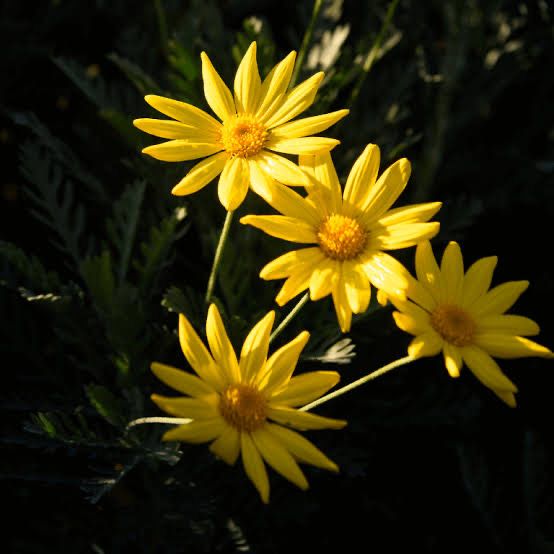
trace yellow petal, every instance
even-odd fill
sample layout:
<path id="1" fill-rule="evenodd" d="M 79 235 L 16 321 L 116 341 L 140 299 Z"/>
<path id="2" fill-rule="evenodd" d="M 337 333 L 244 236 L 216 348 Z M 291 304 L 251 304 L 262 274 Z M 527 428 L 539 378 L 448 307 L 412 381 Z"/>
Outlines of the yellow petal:
<path id="1" fill-rule="evenodd" d="M 367 198 L 370 191 L 374 186 L 377 177 L 380 161 L 380 151 L 378 146 L 374 144 L 369 144 L 355 162 L 348 176 L 344 192 L 344 202 L 362 209 L 367 205 Z"/>
<path id="2" fill-rule="evenodd" d="M 471 313 L 478 319 L 490 315 L 499 315 L 510 309 L 520 296 L 529 286 L 529 281 L 512 281 L 498 285 L 479 298 L 471 307 Z"/>
<path id="3" fill-rule="evenodd" d="M 205 186 L 221 173 L 228 159 L 228 154 L 225 152 L 221 152 L 203 160 L 195 165 L 179 183 L 172 188 L 172 194 L 179 196 L 188 195 L 198 191 Z"/>
<path id="4" fill-rule="evenodd" d="M 279 425 L 268 423 L 265 427 L 266 430 L 284 445 L 287 450 L 299 461 L 310 464 L 317 467 L 331 471 L 338 472 L 339 470 L 338 466 L 328 458 L 308 440 L 298 433 L 292 430 L 286 428 Z"/>
<path id="5" fill-rule="evenodd" d="M 265 280 L 279 279 L 288 277 L 297 270 L 299 265 L 305 265 L 310 267 L 310 271 L 325 259 L 319 247 L 310 247 L 292 251 L 286 253 L 268 263 L 260 272 L 260 277 Z"/>
<path id="6" fill-rule="evenodd" d="M 216 365 L 212 357 L 186 317 L 182 313 L 179 316 L 179 339 L 181 348 L 184 355 L 193 369 L 203 380 L 207 382 L 216 390 L 220 391 L 227 384 L 227 380 Z"/>
<path id="7" fill-rule="evenodd" d="M 319 86 L 324 76 L 323 72 L 319 72 L 314 75 L 297 86 L 285 95 L 284 99 L 280 107 L 264 122 L 267 127 L 271 129 L 291 120 L 312 105 Z"/>
<path id="8" fill-rule="evenodd" d="M 267 504 L 269 501 L 269 482 L 267 473 L 261 456 L 251 437 L 248 433 L 240 433 L 242 459 L 244 468 L 247 475 L 258 491 L 263 502 Z"/>
<path id="9" fill-rule="evenodd" d="M 491 284 L 494 270 L 498 260 L 497 256 L 493 256 L 480 259 L 471 265 L 464 277 L 463 290 L 463 296 L 462 305 L 465 307 L 470 307 L 481 297 L 488 291 Z"/>
<path id="10" fill-rule="evenodd" d="M 261 90 L 261 80 L 259 75 L 256 57 L 256 43 L 252 42 L 239 65 L 235 76 L 234 85 L 235 100 L 236 108 L 238 113 L 248 113 L 252 114 L 256 112 L 259 103 Z"/>
<path id="11" fill-rule="evenodd" d="M 349 110 L 344 109 L 316 116 L 305 118 L 284 124 L 271 130 L 271 136 L 276 139 L 289 139 L 305 137 L 317 134 L 325 130 L 347 115 Z"/>
<path id="12" fill-rule="evenodd" d="M 224 430 L 215 441 L 212 442 L 209 448 L 211 452 L 228 464 L 230 465 L 234 465 L 240 452 L 240 435 L 237 429 L 228 425 L 227 425 Z"/>
<path id="13" fill-rule="evenodd" d="M 334 429 L 341 429 L 348 423 L 343 420 L 333 419 L 294 409 L 280 406 L 278 407 L 270 404 L 268 408 L 268 417 L 280 424 L 287 425 L 299 430 Z"/>
<path id="14" fill-rule="evenodd" d="M 260 168 L 274 179 L 284 184 L 291 186 L 304 186 L 309 183 L 307 177 L 297 165 L 280 155 L 265 150 L 257 156 L 256 160 Z"/>
<path id="15" fill-rule="evenodd" d="M 310 334 L 303 330 L 297 337 L 280 348 L 271 355 L 257 381 L 259 388 L 269 395 L 287 384 L 296 366 L 301 352 L 309 339 Z"/>
<path id="16" fill-rule="evenodd" d="M 446 368 L 448 372 L 451 377 L 456 378 L 460 376 L 460 371 L 462 367 L 463 363 L 462 356 L 460 349 L 450 344 L 445 342 L 443 346 L 443 355 L 445 363 Z"/>
<path id="17" fill-rule="evenodd" d="M 325 213 L 325 215 L 336 212 L 342 212 L 342 193 L 340 183 L 330 153 L 325 153 L 313 156 L 305 155 L 299 157 L 299 163 L 302 168 L 307 171 L 313 180 L 307 188 L 309 195 L 314 197 L 316 204 L 322 204 L 320 211 Z"/>
<path id="18" fill-rule="evenodd" d="M 277 139 L 272 136 L 264 146 L 273 151 L 286 154 L 303 155 L 314 155 L 330 151 L 341 142 L 337 139 L 322 137 L 311 137 L 291 138 Z"/>
<path id="19" fill-rule="evenodd" d="M 139 129 L 145 132 L 158 137 L 168 139 L 176 139 L 193 140 L 194 142 L 209 143 L 213 143 L 218 142 L 219 132 L 214 131 L 211 126 L 208 130 L 203 128 L 199 128 L 176 121 L 170 120 L 162 120 L 146 118 L 142 118 L 133 120 L 133 125 Z"/>
<path id="20" fill-rule="evenodd" d="M 194 375 L 168 365 L 155 362 L 151 363 L 151 369 L 156 376 L 160 380 L 170 387 L 189 396 L 196 397 L 203 397 L 211 395 L 215 390 L 211 385 Z"/>
<path id="21" fill-rule="evenodd" d="M 182 441 L 192 443 L 201 443 L 210 441 L 219 436 L 224 429 L 225 424 L 222 418 L 219 416 L 215 418 L 195 421 L 182 425 L 180 425 L 166 432 L 162 437 L 162 441 Z"/>
<path id="22" fill-rule="evenodd" d="M 441 262 L 441 275 L 444 288 L 445 297 L 445 301 L 460 304 L 462 300 L 464 273 L 464 268 L 463 259 L 459 245 L 452 240 L 447 246 L 444 251 Z"/>
<path id="23" fill-rule="evenodd" d="M 219 117 L 221 121 L 225 121 L 236 114 L 235 105 L 231 93 L 215 69 L 206 53 L 202 51 L 201 55 L 202 65 L 202 73 L 204 85 L 204 93 L 207 101 L 214 113 Z"/>
<path id="24" fill-rule="evenodd" d="M 405 297 L 409 284 L 410 275 L 404 266 L 394 258 L 384 252 L 372 251 L 361 257 L 361 264 L 369 280 L 376 288 L 381 289 L 391 295 L 396 296 L 401 298 Z"/>
<path id="25" fill-rule="evenodd" d="M 521 336 L 533 336 L 539 334 L 540 329 L 537 323 L 529 318 L 523 316 L 508 314 L 502 315 L 492 315 L 481 318 L 478 322 L 478 333 L 488 333 L 505 334 Z"/>
<path id="26" fill-rule="evenodd" d="M 320 397 L 339 382 L 340 376 L 337 372 L 331 371 L 316 371 L 304 373 L 292 378 L 285 388 L 271 397 L 271 405 L 282 405 L 290 407 L 294 407 L 307 404 Z"/>
<path id="27" fill-rule="evenodd" d="M 363 210 L 371 213 L 372 217 L 381 217 L 392 205 L 404 190 L 411 173 L 411 167 L 410 162 L 404 158 L 397 161 L 384 171 L 375 184 L 368 190 L 365 198 L 360 207 Z"/>
<path id="28" fill-rule="evenodd" d="M 216 362 L 220 368 L 225 374 L 228 382 L 235 383 L 239 381 L 239 368 L 237 359 L 232 345 L 229 339 L 218 309 L 215 304 L 211 304 L 208 310 L 208 314 L 206 322 L 206 333 L 211 352 Z"/>
<path id="29" fill-rule="evenodd" d="M 415 337 L 411 342 L 408 348 L 408 354 L 413 357 L 428 357 L 436 355 L 441 351 L 444 341 L 436 332 L 431 330 Z"/>
<path id="30" fill-rule="evenodd" d="M 532 356 L 550 358 L 554 357 L 553 353 L 547 348 L 531 340 L 522 337 L 503 334 L 487 333 L 480 333 L 474 336 L 475 344 L 492 356 L 504 359 L 527 357 Z"/>
<path id="31" fill-rule="evenodd" d="M 298 267 L 284 283 L 275 299 L 279 306 L 282 306 L 309 287 L 311 277 L 314 267 L 309 264 L 303 264 L 302 266 Z"/>
<path id="32" fill-rule="evenodd" d="M 348 332 L 351 327 L 352 315 L 352 311 L 350 307 L 345 289 L 344 278 L 342 275 L 342 268 L 341 273 L 338 278 L 336 285 L 332 291 L 332 298 L 340 329 L 344 333 Z"/>
<path id="33" fill-rule="evenodd" d="M 281 105 L 290 82 L 297 52 L 293 51 L 274 67 L 264 80 L 262 84 L 260 96 L 260 106 L 255 116 L 263 121 L 267 120 L 275 111 Z"/>
<path id="34" fill-rule="evenodd" d="M 308 489 L 309 485 L 304 475 L 293 457 L 281 444 L 275 437 L 262 428 L 251 435 L 252 439 L 263 458 L 272 468 L 288 480 L 303 490 Z"/>
<path id="35" fill-rule="evenodd" d="M 249 215 L 241 218 L 240 222 L 251 225 L 274 237 L 297 243 L 317 243 L 317 239 L 315 230 L 313 226 L 297 218 L 279 215 L 271 215 L 263 216 Z"/>
<path id="36" fill-rule="evenodd" d="M 413 335 L 417 335 L 421 334 L 427 330 L 429 325 L 420 319 L 413 316 L 413 315 L 396 311 L 391 314 L 396 324 L 401 330 Z"/>
<path id="37" fill-rule="evenodd" d="M 369 235 L 368 247 L 379 250 L 394 250 L 406 248 L 416 245 L 420 241 L 429 239 L 433 237 L 439 232 L 440 226 L 440 222 L 431 222 L 429 223 L 402 223 L 381 228 L 377 226 L 370 230 Z"/>
<path id="38" fill-rule="evenodd" d="M 395 208 L 388 211 L 381 217 L 376 220 L 377 225 L 383 226 L 396 225 L 402 223 L 412 223 L 425 222 L 435 215 L 442 206 L 442 202 L 428 202 Z"/>
<path id="39" fill-rule="evenodd" d="M 315 209 L 300 195 L 290 188 L 279 183 L 272 179 L 266 180 L 261 187 L 264 173 L 255 161 L 250 161 L 250 164 L 253 190 L 275 209 L 283 215 L 304 220 L 315 227 L 319 224 L 321 218 Z"/>
<path id="40" fill-rule="evenodd" d="M 476 377 L 486 386 L 494 390 L 507 391 L 512 393 L 517 392 L 517 388 L 506 376 L 502 371 L 494 359 L 488 354 L 479 348 L 474 346 L 468 346 L 461 349 L 464 362 Z"/>
<path id="41" fill-rule="evenodd" d="M 241 205 L 248 191 L 250 179 L 249 166 L 247 161 L 239 157 L 235 157 L 227 160 L 223 168 L 218 185 L 218 196 L 221 203 L 227 211 L 234 211 Z"/>
<path id="42" fill-rule="evenodd" d="M 494 390 L 492 391 L 504 402 L 510 407 L 515 408 L 517 403 L 515 397 L 514 393 L 508 391 Z"/>
<path id="43" fill-rule="evenodd" d="M 160 112 L 181 122 L 194 127 L 198 129 L 202 129 L 211 134 L 217 136 L 221 129 L 221 124 L 211 116 L 202 110 L 190 104 L 168 98 L 155 95 L 147 95 L 145 98 L 146 102 Z"/>
<path id="44" fill-rule="evenodd" d="M 416 273 L 418 281 L 426 288 L 436 302 L 442 302 L 444 297 L 442 281 L 439 267 L 434 256 L 430 242 L 426 240 L 418 244 L 416 249 L 415 262 Z"/>
<path id="45" fill-rule="evenodd" d="M 172 140 L 163 143 L 146 147 L 141 152 L 147 154 L 158 160 L 172 162 L 186 161 L 209 156 L 224 149 L 221 145 L 214 143 L 203 143 L 193 142 L 186 140 Z"/>
<path id="46" fill-rule="evenodd" d="M 251 330 L 244 341 L 240 356 L 239 366 L 241 375 L 241 382 L 251 382 L 261 372 L 266 361 L 269 345 L 269 339 L 274 321 L 275 317 L 275 312 L 271 311 L 263 317 Z"/>
<path id="47" fill-rule="evenodd" d="M 335 286 L 340 273 L 339 262 L 325 257 L 314 269 L 311 275 L 310 282 L 310 299 L 314 301 L 318 300 L 332 293 L 332 291 Z"/>
<path id="48" fill-rule="evenodd" d="M 365 312 L 369 305 L 371 289 L 368 278 L 361 265 L 355 261 L 345 261 L 343 264 L 343 271 L 345 290 L 346 296 L 350 307 L 353 313 L 357 314 Z"/>
<path id="49" fill-rule="evenodd" d="M 181 417 L 190 418 L 194 420 L 203 419 L 210 419 L 218 416 L 215 400 L 219 397 L 214 393 L 210 398 L 211 402 L 199 399 L 182 397 L 173 398 L 152 394 L 150 399 L 162 410 L 176 417 Z"/>
<path id="50" fill-rule="evenodd" d="M 416 326 L 425 330 L 430 330 L 430 314 L 418 305 L 406 299 L 404 300 L 395 297 L 390 298 L 392 304 L 399 310 L 412 318 Z"/>

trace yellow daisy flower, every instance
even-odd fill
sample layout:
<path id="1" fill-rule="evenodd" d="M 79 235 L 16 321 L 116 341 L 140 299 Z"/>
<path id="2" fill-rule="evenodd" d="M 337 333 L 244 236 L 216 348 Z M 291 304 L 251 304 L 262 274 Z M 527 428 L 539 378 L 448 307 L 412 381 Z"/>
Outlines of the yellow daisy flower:
<path id="1" fill-rule="evenodd" d="M 247 215 L 240 222 L 252 225 L 275 237 L 294 242 L 315 245 L 289 252 L 270 262 L 261 270 L 260 277 L 264 279 L 288 278 L 275 299 L 281 306 L 309 287 L 311 300 L 317 300 L 331 294 L 341 331 L 346 332 L 351 328 L 352 313 L 361 313 L 368 309 L 370 298 L 370 283 L 378 289 L 398 295 L 407 287 L 409 274 L 403 266 L 385 251 L 409 247 L 424 239 L 433 237 L 439 230 L 439 222 L 427 222 L 440 208 L 441 202 L 426 203 L 390 209 L 407 184 L 410 173 L 410 162 L 405 158 L 392 164 L 377 180 L 380 158 L 379 147 L 371 143 L 352 166 L 343 194 L 330 154 L 301 156 L 300 165 L 310 177 L 312 183 L 305 198 L 278 183 L 268 184 L 257 192 L 282 215 Z"/>
<path id="2" fill-rule="evenodd" d="M 512 281 L 501 284 L 489 290 L 497 260 L 495 256 L 478 259 L 464 274 L 464 266 L 459 244 L 451 241 L 445 249 L 439 268 L 428 240 L 417 246 L 415 260 L 417 280 L 411 276 L 407 299 L 389 298 L 398 311 L 393 313 L 396 324 L 401 329 L 415 336 L 408 348 L 408 353 L 414 357 L 434 356 L 442 351 L 446 368 L 452 377 L 458 377 L 464 362 L 481 382 L 512 408 L 516 405 L 515 395 L 517 388 L 504 374 L 492 356 L 503 359 L 533 356 L 552 358 L 553 354 L 549 349 L 523 337 L 539 334 L 539 326 L 530 318 L 505 313 L 528 287 L 529 281 Z"/>
<path id="3" fill-rule="evenodd" d="M 236 72 L 234 83 L 234 96 L 214 68 L 206 52 L 201 54 L 204 91 L 207 102 L 219 120 L 192 105 L 156 95 L 149 95 L 144 98 L 150 105 L 174 120 L 136 119 L 134 125 L 145 132 L 170 141 L 144 148 L 143 152 L 159 160 L 174 162 L 205 158 L 193 167 L 171 191 L 176 195 L 187 195 L 198 191 L 219 175 L 218 194 L 220 201 L 228 211 L 233 211 L 243 202 L 251 181 L 259 181 L 259 187 L 264 186 L 266 176 L 288 185 L 300 185 L 306 183 L 306 177 L 296 164 L 279 154 L 314 154 L 330 150 L 340 143 L 336 139 L 310 136 L 328 128 L 346 115 L 349 110 L 341 110 L 326 114 L 290 121 L 311 106 L 324 75 L 321 71 L 288 92 L 296 55 L 294 51 L 275 66 L 262 82 L 258 70 L 256 58 L 256 43 L 252 42 Z"/>
<path id="4" fill-rule="evenodd" d="M 184 356 L 198 376 L 154 361 L 151 366 L 153 372 L 163 383 L 188 396 L 173 398 L 153 394 L 151 398 L 163 410 L 172 415 L 192 419 L 190 423 L 177 426 L 164 434 L 163 440 L 197 443 L 210 442 L 210 451 L 232 466 L 241 453 L 244 469 L 265 503 L 269 501 L 269 483 L 264 461 L 287 479 L 305 491 L 309 484 L 297 463 L 302 462 L 336 472 L 339 468 L 303 436 L 288 427 L 303 430 L 331 428 L 338 429 L 346 426 L 346 421 L 327 418 L 293 408 L 306 404 L 325 393 L 339 381 L 339 374 L 331 371 L 314 371 L 291 377 L 301 352 L 310 337 L 305 331 L 268 357 L 269 339 L 275 314 L 272 310 L 254 326 L 245 340 L 238 361 L 217 308 L 213 303 L 209 308 L 206 325 L 206 334 L 211 354 L 183 314 L 179 318 L 179 339 Z"/>

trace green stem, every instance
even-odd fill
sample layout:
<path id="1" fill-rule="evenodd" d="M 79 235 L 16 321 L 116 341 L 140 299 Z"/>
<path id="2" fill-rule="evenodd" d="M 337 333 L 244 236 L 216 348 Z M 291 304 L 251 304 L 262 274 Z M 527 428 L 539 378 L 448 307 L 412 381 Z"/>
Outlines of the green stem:
<path id="1" fill-rule="evenodd" d="M 308 46 L 311 41 L 315 24 L 322 6 L 324 0 L 315 0 L 310 21 L 304 35 L 293 72 L 290 84 L 291 89 L 295 84 L 299 73 L 303 65 Z"/>
<path id="2" fill-rule="evenodd" d="M 380 50 L 383 39 L 392 19 L 398 3 L 398 0 L 392 0 L 388 7 L 385 19 L 377 36 L 363 63 L 362 71 L 352 90 L 347 106 L 352 107 L 358 97 L 365 80 L 371 69 Z"/>
<path id="3" fill-rule="evenodd" d="M 271 343 L 291 321 L 305 304 L 309 301 L 309 292 L 306 292 L 304 295 L 296 305 L 283 320 L 273 332 L 270 336 L 269 343 Z"/>
<path id="4" fill-rule="evenodd" d="M 307 411 L 332 399 L 342 395 L 396 368 L 414 361 L 416 358 L 410 356 L 406 356 L 390 363 L 359 379 L 304 406 L 298 409 L 301 411 Z"/>
<path id="5" fill-rule="evenodd" d="M 166 58 L 168 57 L 168 33 L 167 22 L 161 0 L 154 0 L 154 6 L 157 20 L 161 46 L 163 53 Z"/>
<path id="6" fill-rule="evenodd" d="M 234 211 L 228 211 L 225 219 L 216 250 L 212 267 L 208 282 L 205 299 L 205 303 L 209 303 L 212 297 L 214 287 L 218 268 L 220 263 L 222 254 L 228 235 Z"/>

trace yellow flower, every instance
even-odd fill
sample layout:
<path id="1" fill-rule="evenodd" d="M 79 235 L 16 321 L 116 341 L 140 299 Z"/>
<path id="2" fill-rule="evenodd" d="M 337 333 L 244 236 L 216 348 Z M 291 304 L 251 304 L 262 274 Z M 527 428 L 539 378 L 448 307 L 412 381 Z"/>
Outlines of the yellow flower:
<path id="1" fill-rule="evenodd" d="M 434 356 L 442 351 L 446 368 L 452 377 L 458 377 L 464 362 L 481 382 L 512 408 L 516 405 L 515 395 L 517 388 L 504 374 L 492 356 L 505 359 L 532 356 L 553 358 L 551 350 L 524 337 L 539 334 L 539 326 L 529 318 L 505 313 L 528 287 L 529 281 L 512 281 L 501 284 L 489 290 L 497 260 L 495 256 L 479 259 L 464 273 L 463 260 L 459 245 L 451 241 L 445 249 L 439 268 L 429 242 L 425 241 L 417 246 L 415 261 L 417 280 L 411 277 L 407 298 L 402 300 L 391 296 L 390 300 L 399 311 L 393 313 L 396 324 L 401 329 L 415 336 L 408 348 L 408 353 L 415 357 Z"/>
<path id="2" fill-rule="evenodd" d="M 206 53 L 201 54 L 205 98 L 220 122 L 196 106 L 159 96 L 149 95 L 144 98 L 150 105 L 174 120 L 136 119 L 134 125 L 147 133 L 170 140 L 144 149 L 143 152 L 159 160 L 174 162 L 206 158 L 194 166 L 172 190 L 174 195 L 187 195 L 198 191 L 219 175 L 218 193 L 220 201 L 228 211 L 235 210 L 244 200 L 250 183 L 263 187 L 268 177 L 289 185 L 303 185 L 307 179 L 295 163 L 278 154 L 313 154 L 331 150 L 340 142 L 336 139 L 310 136 L 328 128 L 347 114 L 348 109 L 289 122 L 312 104 L 323 75 L 321 71 L 288 92 L 296 55 L 294 51 L 274 67 L 262 82 L 258 70 L 256 59 L 256 43 L 253 42 L 240 63 L 234 81 L 234 96 L 214 68 Z"/>
<path id="3" fill-rule="evenodd" d="M 209 308 L 206 325 L 206 334 L 211 354 L 184 315 L 179 317 L 179 339 L 184 356 L 198 376 L 155 362 L 150 365 L 156 376 L 166 384 L 187 396 L 174 398 L 152 395 L 152 400 L 163 410 L 172 415 L 192 419 L 190 423 L 181 425 L 166 432 L 162 440 L 197 443 L 210 442 L 210 451 L 232 466 L 241 453 L 245 472 L 258 490 L 262 500 L 267 503 L 269 499 L 269 483 L 264 461 L 287 479 L 305 491 L 309 485 L 297 462 L 302 462 L 333 471 L 338 471 L 338 467 L 304 437 L 288 427 L 303 430 L 344 427 L 346 421 L 327 418 L 294 409 L 321 396 L 339 381 L 339 373 L 328 371 L 314 371 L 291 377 L 301 352 L 309 337 L 309 333 L 305 331 L 268 357 L 269 339 L 275 315 L 272 310 L 254 326 L 245 340 L 238 361 L 216 306 L 212 304 Z"/>
<path id="4" fill-rule="evenodd" d="M 439 230 L 439 222 L 427 222 L 441 207 L 440 201 L 390 209 L 407 184 L 410 173 L 410 162 L 405 158 L 392 164 L 376 181 L 380 160 L 380 153 L 377 145 L 369 144 L 353 166 L 347 180 L 343 195 L 330 154 L 301 157 L 300 164 L 312 180 L 306 199 L 279 183 L 268 184 L 258 193 L 282 215 L 246 216 L 241 219 L 241 223 L 250 224 L 273 236 L 293 242 L 311 244 L 315 246 L 289 252 L 270 262 L 261 270 L 260 277 L 264 279 L 288 278 L 275 299 L 281 306 L 309 287 L 311 300 L 317 300 L 331 294 L 340 327 L 343 332 L 350 330 L 352 313 L 362 313 L 368 308 L 370 297 L 370 283 L 378 289 L 398 295 L 407 287 L 409 273 L 397 260 L 383 251 L 409 247 L 424 239 L 433 237 Z"/>

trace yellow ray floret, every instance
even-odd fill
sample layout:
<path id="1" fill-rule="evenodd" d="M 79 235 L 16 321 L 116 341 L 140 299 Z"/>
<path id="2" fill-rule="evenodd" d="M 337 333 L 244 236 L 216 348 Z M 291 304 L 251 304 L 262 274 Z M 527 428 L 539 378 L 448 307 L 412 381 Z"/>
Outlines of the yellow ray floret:
<path id="1" fill-rule="evenodd" d="M 429 240 L 417 245 L 415 261 L 417 279 L 411 277 L 406 299 L 399 299 L 391 295 L 390 300 L 397 309 L 393 316 L 398 327 L 414 337 L 407 351 L 414 357 L 433 356 L 442 352 L 446 368 L 452 377 L 458 377 L 464 363 L 480 381 L 511 407 L 515 407 L 517 387 L 507 378 L 493 358 L 514 358 L 532 356 L 550 358 L 554 357 L 549 349 L 527 338 L 539 334 L 539 326 L 530 318 L 506 313 L 528 286 L 528 281 L 514 281 L 501 284 L 491 289 L 493 272 L 497 262 L 496 257 L 483 258 L 477 261 L 465 272 L 461 251 L 457 242 L 450 242 L 444 251 L 440 265 L 436 261 Z"/>
<path id="2" fill-rule="evenodd" d="M 232 92 L 222 80 L 205 52 L 201 54 L 204 91 L 207 102 L 217 119 L 190 104 L 155 95 L 148 95 L 144 98 L 152 107 L 172 119 L 164 120 L 145 118 L 136 119 L 133 124 L 146 133 L 169 140 L 144 148 L 143 152 L 158 160 L 176 162 L 205 158 L 194 166 L 172 190 L 175 195 L 188 195 L 200 190 L 219 175 L 218 194 L 220 201 L 228 211 L 233 211 L 243 202 L 254 174 L 261 172 L 262 176 L 257 178 L 258 189 L 275 179 L 290 186 L 307 184 L 305 174 L 293 163 L 280 154 L 310 155 L 330 151 L 338 144 L 339 140 L 312 135 L 324 131 L 349 113 L 346 109 L 293 121 L 290 121 L 311 106 L 324 74 L 318 73 L 292 89 L 288 91 L 296 56 L 294 51 L 275 66 L 262 82 L 259 74 L 256 59 L 256 43 L 252 42 L 237 69 Z"/>
<path id="3" fill-rule="evenodd" d="M 257 489 L 264 503 L 269 501 L 269 482 L 265 464 L 269 465 L 284 477 L 302 489 L 308 489 L 308 483 L 298 463 L 306 463 L 332 471 L 338 471 L 338 466 L 295 430 L 318 429 L 340 429 L 346 425 L 346 421 L 322 417 L 295 409 L 323 395 L 339 381 L 339 374 L 331 371 L 314 371 L 292 377 L 301 352 L 309 338 L 309 333 L 303 332 L 268 357 L 269 339 L 275 315 L 272 310 L 254 326 L 245 339 L 238 359 L 229 339 L 217 307 L 213 303 L 209 308 L 206 324 L 207 348 L 184 315 L 179 315 L 179 337 L 183 354 L 197 375 L 157 362 L 151 364 L 152 371 L 161 381 L 186 396 L 167 397 L 154 394 L 151 399 L 164 411 L 174 416 L 191 419 L 189 423 L 178 426 L 164 433 L 163 440 L 196 443 L 209 442 L 211 451 L 228 464 L 235 464 L 240 454 L 246 473 Z"/>
<path id="4" fill-rule="evenodd" d="M 363 313 L 369 306 L 372 285 L 383 292 L 402 296 L 408 285 L 409 274 L 400 263 L 386 251 L 410 247 L 437 234 L 439 222 L 428 222 L 440 208 L 441 202 L 433 202 L 390 209 L 406 186 L 410 173 L 410 162 L 406 159 L 398 160 L 378 177 L 380 154 L 377 145 L 369 144 L 353 166 L 343 192 L 329 153 L 300 156 L 300 165 L 308 177 L 307 198 L 278 183 L 265 183 L 258 188 L 261 179 L 254 179 L 252 186 L 280 215 L 247 215 L 240 222 L 252 225 L 275 237 L 308 246 L 287 253 L 268 263 L 260 272 L 262 279 L 286 279 L 276 298 L 278 304 L 283 305 L 304 290 L 309 289 L 311 299 L 315 301 L 331 294 L 341 331 L 346 332 L 351 328 L 352 313 Z"/>

